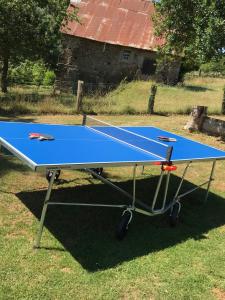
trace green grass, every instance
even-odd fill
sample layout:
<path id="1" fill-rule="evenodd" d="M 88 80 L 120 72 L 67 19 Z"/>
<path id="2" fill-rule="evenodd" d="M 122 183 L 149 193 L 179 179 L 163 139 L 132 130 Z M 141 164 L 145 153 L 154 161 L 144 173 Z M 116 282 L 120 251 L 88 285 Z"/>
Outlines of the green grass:
<path id="1" fill-rule="evenodd" d="M 208 106 L 208 110 L 210 114 L 219 114 L 221 109 L 221 105 L 223 93 L 223 88 L 225 84 L 225 79 L 205 78 L 194 78 L 186 81 L 183 86 L 171 87 L 159 84 L 155 100 L 155 112 L 163 114 L 166 113 L 177 113 L 184 114 L 189 113 L 193 105 L 201 105 Z M 106 113 L 123 114 L 146 113 L 147 111 L 148 101 L 150 93 L 150 88 L 153 82 L 145 82 L 137 81 L 127 84 L 123 84 L 116 90 L 103 97 L 89 98 L 84 99 L 84 108 L 88 111 L 92 110 L 97 113 Z"/>
<path id="2" fill-rule="evenodd" d="M 155 112 L 159 114 L 169 114 L 173 113 L 180 114 L 189 114 L 193 105 L 201 105 L 208 106 L 208 110 L 209 114 L 220 114 L 223 95 L 223 88 L 225 84 L 225 79 L 217 78 L 195 78 L 191 79 L 187 79 L 182 86 L 171 87 L 163 85 L 159 85 L 155 101 Z M 69 94 L 64 94 L 53 96 L 53 89 L 46 87 L 13 87 L 7 95 L 0 94 L 0 105 L 1 103 L 0 113 L 9 115 L 28 114 L 72 114 L 76 113 L 75 109 L 76 105 L 76 96 Z M 130 83 L 123 83 L 116 89 L 103 96 L 97 94 L 90 97 L 85 96 L 83 100 L 83 111 L 87 113 L 106 114 L 145 114 L 147 111 L 149 95 L 152 82 L 135 81 Z"/>
<path id="3" fill-rule="evenodd" d="M 44 174 L 32 172 L 17 159 L 0 155 L 0 247 L 1 251 L 0 270 L 0 299 L 157 299 L 225 299 L 225 203 L 224 162 L 218 162 L 216 170 L 216 179 L 213 184 L 208 201 L 204 206 L 201 201 L 204 195 L 204 190 L 200 190 L 184 199 L 181 212 L 179 225 L 175 228 L 169 228 L 166 215 L 150 218 L 139 214 L 135 214 L 129 229 L 128 235 L 124 241 L 118 242 L 114 235 L 115 227 L 120 218 L 121 211 L 116 209 L 71 207 L 50 207 L 48 211 L 42 241 L 42 248 L 38 250 L 32 249 L 47 185 Z M 60 183 L 54 186 L 53 199 L 61 201 L 102 201 L 108 203 L 116 203 L 126 201 L 121 195 L 102 184 L 84 172 L 63 170 Z M 215 138 L 200 134 L 191 134 L 184 131 L 183 126 L 187 120 L 188 116 L 125 116 L 101 116 L 100 118 L 115 124 L 138 125 L 153 125 L 162 127 L 225 150 L 225 144 Z M 157 167 L 146 169 L 142 177 L 138 169 L 137 196 L 150 201 L 156 181 Z M 109 178 L 128 191 L 132 190 L 131 173 L 130 168 L 110 168 L 105 170 Z M 81 122 L 81 116 L 40 116 L 28 115 L 18 119 L 24 121 L 77 124 Z M 190 169 L 185 187 L 202 182 L 209 173 L 210 167 L 208 163 L 201 163 Z M 172 188 L 176 184 L 182 168 L 180 165 L 172 177 Z M 11 121 L 19 118 L 10 118 Z"/>

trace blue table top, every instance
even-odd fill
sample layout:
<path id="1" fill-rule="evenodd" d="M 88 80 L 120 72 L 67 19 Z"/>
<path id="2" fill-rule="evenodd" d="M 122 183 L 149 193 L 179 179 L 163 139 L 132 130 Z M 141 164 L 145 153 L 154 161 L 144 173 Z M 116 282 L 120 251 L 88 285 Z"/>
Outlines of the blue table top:
<path id="1" fill-rule="evenodd" d="M 172 133 L 158 128 L 152 127 L 124 127 L 130 131 L 144 136 L 156 140 L 158 136 L 165 136 L 177 139 L 175 142 L 167 142 L 163 141 L 163 143 L 169 145 L 173 147 L 173 153 L 172 151 L 171 161 L 178 162 L 184 161 L 205 160 L 221 159 L 225 159 L 225 151 L 220 150 L 218 149 L 201 143 Z"/>
<path id="2" fill-rule="evenodd" d="M 161 161 L 166 161 L 154 148 L 155 154 L 146 152 L 146 145 L 143 151 L 135 146 L 131 146 L 114 138 L 109 137 L 85 126 L 71 125 L 60 125 L 12 122 L 0 122 L 0 143 L 14 154 L 25 162 L 33 169 L 57 167 L 62 168 L 84 168 L 102 166 L 112 166 L 141 164 L 150 164 Z M 176 138 L 176 142 L 162 142 L 163 145 L 173 146 L 173 151 L 171 161 L 178 162 L 200 160 L 225 159 L 225 152 L 185 138 L 154 127 L 145 127 L 121 127 L 124 129 L 134 133 L 134 134 L 143 136 L 148 139 L 152 139 L 158 142 L 158 136 L 167 136 Z M 48 134 L 54 136 L 54 140 L 50 141 L 41 141 L 29 138 L 29 133 L 37 133 Z"/>

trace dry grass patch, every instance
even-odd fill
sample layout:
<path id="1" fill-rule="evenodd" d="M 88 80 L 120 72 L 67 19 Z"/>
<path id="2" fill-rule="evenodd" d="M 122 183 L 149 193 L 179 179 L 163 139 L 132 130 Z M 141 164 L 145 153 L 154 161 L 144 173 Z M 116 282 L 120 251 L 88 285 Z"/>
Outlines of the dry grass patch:
<path id="1" fill-rule="evenodd" d="M 43 114 L 58 114 L 59 112 L 62 114 L 68 114 L 70 111 L 70 109 L 66 107 L 61 103 L 55 100 L 53 99 L 55 98 L 45 98 L 45 100 L 39 103 L 38 107 L 37 108 L 38 113 Z"/>
<path id="2" fill-rule="evenodd" d="M 213 293 L 216 298 L 216 299 L 220 300 L 224 300 L 225 298 L 225 290 L 220 289 L 218 288 L 214 288 L 213 291 Z"/>

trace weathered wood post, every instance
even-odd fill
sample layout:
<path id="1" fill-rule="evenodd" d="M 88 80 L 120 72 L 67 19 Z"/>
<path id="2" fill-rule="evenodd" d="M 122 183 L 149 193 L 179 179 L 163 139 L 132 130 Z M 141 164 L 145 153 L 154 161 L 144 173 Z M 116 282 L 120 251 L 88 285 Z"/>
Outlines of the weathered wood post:
<path id="1" fill-rule="evenodd" d="M 225 114 L 225 87 L 224 85 L 223 91 L 223 95 L 222 104 L 221 112 L 224 116 Z"/>
<path id="2" fill-rule="evenodd" d="M 83 92 L 83 88 L 84 82 L 79 80 L 78 81 L 77 95 L 76 104 L 76 110 L 78 113 L 82 110 L 82 106 Z"/>
<path id="3" fill-rule="evenodd" d="M 148 112 L 149 114 L 153 114 L 154 112 L 154 106 L 155 98 L 157 90 L 157 85 L 153 84 L 151 87 L 150 93 L 151 92 L 149 99 L 148 106 Z"/>
<path id="4" fill-rule="evenodd" d="M 186 129 L 190 131 L 190 132 L 195 131 L 200 131 L 202 127 L 204 120 L 207 115 L 207 107 L 205 106 L 195 106 L 192 108 L 191 117 L 190 119 L 184 127 L 184 129 Z"/>

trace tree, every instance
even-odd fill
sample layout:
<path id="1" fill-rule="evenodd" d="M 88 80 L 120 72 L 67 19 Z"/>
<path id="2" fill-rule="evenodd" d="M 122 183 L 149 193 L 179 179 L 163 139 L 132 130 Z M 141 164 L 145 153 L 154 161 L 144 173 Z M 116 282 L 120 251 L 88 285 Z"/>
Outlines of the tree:
<path id="1" fill-rule="evenodd" d="M 156 13 L 153 18 L 156 30 L 156 35 L 165 38 L 165 43 L 162 49 L 162 53 L 167 54 L 173 54 L 180 55 L 195 63 L 201 64 L 206 62 L 213 58 L 217 59 L 224 56 L 225 44 L 225 0 L 163 0 L 155 2 L 156 9 Z"/>
<path id="2" fill-rule="evenodd" d="M 64 19 L 64 26 L 71 19 L 76 18 L 76 10 L 71 11 L 68 15 L 66 10 L 70 0 L 10 0 L 0 0 L 0 60 L 2 63 L 1 87 L 3 92 L 7 92 L 7 79 L 9 62 L 15 61 L 22 58 L 29 58 L 36 59 L 41 58 L 49 64 L 54 66 L 58 55 L 60 47 L 60 27 Z"/>

